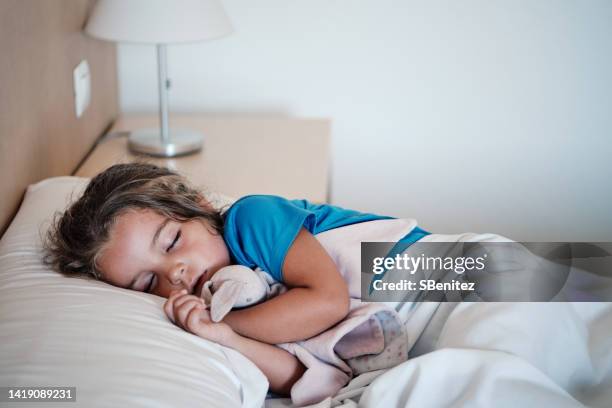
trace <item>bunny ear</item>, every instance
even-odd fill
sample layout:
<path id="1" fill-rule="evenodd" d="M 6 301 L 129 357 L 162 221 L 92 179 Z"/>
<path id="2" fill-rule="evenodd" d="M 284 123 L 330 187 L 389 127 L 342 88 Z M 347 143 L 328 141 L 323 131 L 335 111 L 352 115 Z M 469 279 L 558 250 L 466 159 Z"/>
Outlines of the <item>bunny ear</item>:
<path id="1" fill-rule="evenodd" d="M 221 321 L 226 314 L 232 309 L 239 297 L 245 284 L 243 282 L 231 280 L 227 280 L 222 282 L 218 289 L 215 291 L 210 304 L 211 319 L 215 322 Z"/>
<path id="2" fill-rule="evenodd" d="M 201 294 L 201 298 L 203 298 L 206 304 L 206 305 L 210 305 L 213 294 L 211 289 L 213 282 L 209 280 L 209 281 L 205 282 L 204 286 L 203 286 Z"/>

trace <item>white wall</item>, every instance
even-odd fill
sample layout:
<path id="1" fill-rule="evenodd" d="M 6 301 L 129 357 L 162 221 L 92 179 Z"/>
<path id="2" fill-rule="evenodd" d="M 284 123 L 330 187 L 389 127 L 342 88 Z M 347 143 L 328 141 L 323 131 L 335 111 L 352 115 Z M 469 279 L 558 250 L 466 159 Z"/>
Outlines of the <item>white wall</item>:
<path id="1" fill-rule="evenodd" d="M 612 240 L 612 15 L 612 0 L 468 0 L 464 1 L 348 0 L 225 0 L 223 4 L 236 29 L 234 35 L 217 41 L 169 47 L 169 69 L 173 82 L 170 107 L 175 111 L 264 113 L 333 118 L 332 202 L 341 206 L 397 216 L 417 218 L 423 228 L 437 232 L 497 232 L 518 240 Z M 124 112 L 157 111 L 155 48 L 122 44 L 119 48 L 120 103 Z"/>

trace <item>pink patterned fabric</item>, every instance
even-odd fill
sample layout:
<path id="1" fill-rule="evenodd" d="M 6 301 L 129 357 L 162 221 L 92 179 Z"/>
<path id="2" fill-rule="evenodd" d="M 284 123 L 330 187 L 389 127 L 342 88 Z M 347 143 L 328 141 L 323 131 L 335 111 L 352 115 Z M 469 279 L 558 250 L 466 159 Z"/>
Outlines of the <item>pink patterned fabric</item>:
<path id="1" fill-rule="evenodd" d="M 345 319 L 330 329 L 316 336 L 301 342 L 279 344 L 278 346 L 295 355 L 307 368 L 306 372 L 294 385 L 291 391 L 291 397 L 294 404 L 301 406 L 315 403 L 335 394 L 350 381 L 353 376 L 365 372 L 392 367 L 407 360 L 407 352 L 408 338 L 404 327 L 395 312 L 381 304 L 364 303 L 352 298 L 350 313 Z"/>

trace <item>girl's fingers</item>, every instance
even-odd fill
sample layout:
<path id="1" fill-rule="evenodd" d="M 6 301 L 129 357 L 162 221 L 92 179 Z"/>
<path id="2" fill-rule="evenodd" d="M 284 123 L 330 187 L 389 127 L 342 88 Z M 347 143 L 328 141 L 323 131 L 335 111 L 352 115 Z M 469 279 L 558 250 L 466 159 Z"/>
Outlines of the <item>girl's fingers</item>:
<path id="1" fill-rule="evenodd" d="M 179 307 L 186 302 L 190 300 L 197 300 L 204 304 L 204 303 L 203 299 L 193 295 L 186 295 L 186 294 L 176 298 L 174 301 L 174 308 L 175 310 Z"/>
<path id="2" fill-rule="evenodd" d="M 190 312 L 198 306 L 204 306 L 198 298 L 189 299 L 181 304 L 180 306 L 175 306 L 175 317 L 176 323 L 184 329 L 188 329 L 187 323 L 187 319 Z"/>
<path id="3" fill-rule="evenodd" d="M 194 302 L 192 301 L 198 302 L 198 303 L 203 305 L 204 304 L 204 300 L 196 296 L 183 294 L 183 295 L 176 298 L 173 303 L 174 317 L 175 321 L 182 321 L 185 319 L 181 319 L 178 315 L 177 312 L 182 306 L 188 302 Z"/>
<path id="4" fill-rule="evenodd" d="M 201 316 L 206 307 L 202 304 L 198 304 L 190 310 L 187 316 L 185 323 L 186 329 L 195 334 L 198 332 L 201 327 L 200 322 Z"/>
<path id="5" fill-rule="evenodd" d="M 185 294 L 186 294 L 186 290 L 182 290 L 180 291 L 175 291 L 171 293 L 168 299 L 164 305 L 164 310 L 169 319 L 174 323 L 175 322 L 174 311 L 174 303 L 177 298 Z"/>

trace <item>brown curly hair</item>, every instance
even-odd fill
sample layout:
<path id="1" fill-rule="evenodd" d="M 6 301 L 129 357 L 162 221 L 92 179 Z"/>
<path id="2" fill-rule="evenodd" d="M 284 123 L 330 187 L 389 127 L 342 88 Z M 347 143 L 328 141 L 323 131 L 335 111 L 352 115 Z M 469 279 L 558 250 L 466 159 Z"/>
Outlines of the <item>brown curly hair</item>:
<path id="1" fill-rule="evenodd" d="M 101 272 L 98 268 L 96 261 L 109 238 L 109 234 L 118 216 L 130 210 L 139 209 L 149 209 L 178 222 L 184 222 L 195 219 L 199 219 L 209 225 L 216 233 L 223 234 L 223 220 L 221 212 L 203 203 L 204 197 L 201 191 L 191 186 L 185 178 L 174 171 L 148 163 L 137 162 L 133 163 L 114 165 L 94 177 L 87 186 L 82 196 L 63 213 L 56 213 L 51 227 L 45 241 L 46 263 L 58 271 L 67 274 L 89 274 L 101 280 Z"/>

